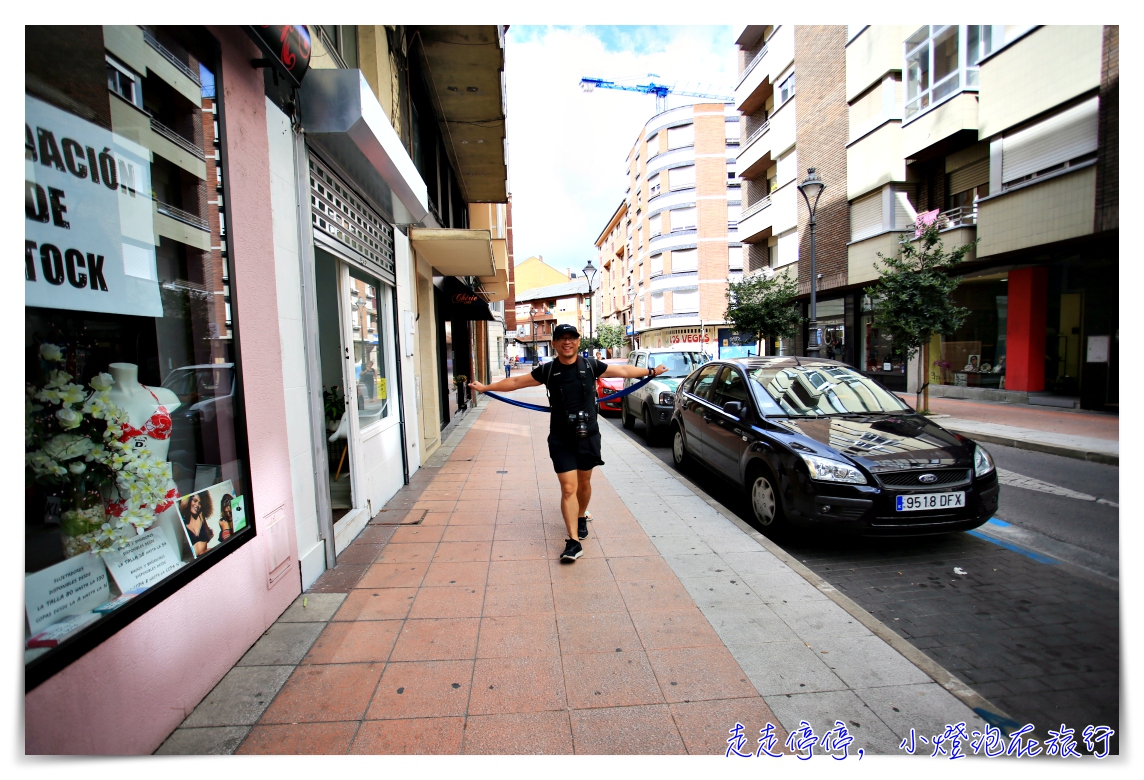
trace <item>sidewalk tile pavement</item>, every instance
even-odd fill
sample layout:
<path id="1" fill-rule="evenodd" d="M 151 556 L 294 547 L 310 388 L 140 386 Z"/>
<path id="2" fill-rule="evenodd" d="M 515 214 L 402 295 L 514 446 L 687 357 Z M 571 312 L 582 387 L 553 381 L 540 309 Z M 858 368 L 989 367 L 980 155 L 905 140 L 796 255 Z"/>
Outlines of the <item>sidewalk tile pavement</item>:
<path id="1" fill-rule="evenodd" d="M 895 752 L 903 728 L 972 719 L 970 710 L 628 441 L 604 428 L 604 465 L 593 477 L 592 520 L 583 558 L 570 565 L 557 561 L 567 536 L 559 509 L 559 489 L 546 453 L 547 417 L 488 401 L 455 429 L 443 456 L 423 467 L 387 507 L 427 510 L 417 525 L 371 525 L 339 557 L 339 563 L 293 604 L 158 751 L 162 753 L 619 754 L 724 754 L 730 728 L 742 722 L 750 751 L 764 725 L 773 723 L 780 745 L 804 717 L 822 732 L 841 716 L 855 721 L 854 736 L 870 752 Z M 924 722 L 910 721 L 910 702 L 917 700 Z"/>

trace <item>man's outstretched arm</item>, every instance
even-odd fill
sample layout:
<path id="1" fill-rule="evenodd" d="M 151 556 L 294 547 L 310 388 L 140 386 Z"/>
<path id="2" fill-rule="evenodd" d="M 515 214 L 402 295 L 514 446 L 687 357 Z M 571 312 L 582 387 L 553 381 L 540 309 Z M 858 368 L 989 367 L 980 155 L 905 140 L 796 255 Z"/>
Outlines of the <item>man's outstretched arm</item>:
<path id="1" fill-rule="evenodd" d="M 490 391 L 495 392 L 506 392 L 518 389 L 529 387 L 539 386 L 541 383 L 532 377 L 530 373 L 519 376 L 503 379 L 491 384 L 487 385 L 475 381 L 469 383 L 469 387 L 477 391 L 482 393 Z"/>
<path id="2" fill-rule="evenodd" d="M 602 377 L 643 379 L 649 376 L 647 367 L 638 367 L 630 365 L 609 364 L 607 369 L 602 375 Z M 659 365 L 652 370 L 656 376 L 667 371 L 667 366 L 663 365 Z"/>

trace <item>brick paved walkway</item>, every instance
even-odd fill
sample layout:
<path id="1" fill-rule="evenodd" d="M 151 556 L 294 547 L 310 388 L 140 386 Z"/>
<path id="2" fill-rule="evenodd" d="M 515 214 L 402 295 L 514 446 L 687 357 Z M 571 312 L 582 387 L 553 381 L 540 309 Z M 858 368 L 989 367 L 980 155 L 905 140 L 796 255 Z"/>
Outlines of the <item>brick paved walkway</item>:
<path id="1" fill-rule="evenodd" d="M 786 733 L 622 501 L 599 471 L 594 478 L 593 521 L 583 558 L 570 566 L 557 563 L 566 536 L 559 510 L 559 492 L 546 451 L 547 417 L 497 403 L 485 410 L 447 462 L 429 479 L 411 509 L 428 511 L 421 524 L 394 529 L 371 525 L 340 557 L 339 564 L 314 590 L 349 590 L 330 620 L 321 610 L 335 606 L 320 592 L 308 597 L 317 622 L 296 622 L 299 644 L 312 634 L 318 637 L 239 746 L 238 753 L 719 753 L 726 751 L 727 729 L 737 721 L 744 723 L 750 751 L 764 723 L 774 722 L 781 746 Z"/>

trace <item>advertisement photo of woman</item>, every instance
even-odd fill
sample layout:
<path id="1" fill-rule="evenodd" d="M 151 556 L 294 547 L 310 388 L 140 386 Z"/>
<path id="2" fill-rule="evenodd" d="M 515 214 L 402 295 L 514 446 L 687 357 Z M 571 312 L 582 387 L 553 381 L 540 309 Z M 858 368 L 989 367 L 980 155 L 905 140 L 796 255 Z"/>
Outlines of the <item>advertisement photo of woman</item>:
<path id="1" fill-rule="evenodd" d="M 180 500 L 178 506 L 191 547 L 196 558 L 207 552 L 210 542 L 214 537 L 214 532 L 207 522 L 207 518 L 213 514 L 213 502 L 208 489 L 184 497 Z"/>
<path id="2" fill-rule="evenodd" d="M 220 542 L 224 542 L 232 536 L 234 523 L 233 519 L 232 508 L 233 495 L 229 494 L 224 494 L 220 503 L 220 512 L 219 523 L 220 531 L 219 538 Z"/>

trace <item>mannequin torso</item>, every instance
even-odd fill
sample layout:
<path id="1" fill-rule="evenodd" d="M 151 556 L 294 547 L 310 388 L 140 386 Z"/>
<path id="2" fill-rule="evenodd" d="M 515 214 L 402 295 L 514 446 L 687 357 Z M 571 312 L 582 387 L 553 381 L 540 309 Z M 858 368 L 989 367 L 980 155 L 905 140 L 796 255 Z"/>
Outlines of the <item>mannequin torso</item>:
<path id="1" fill-rule="evenodd" d="M 128 431 L 134 447 L 146 447 L 156 454 L 160 460 L 166 460 L 169 448 L 170 426 L 169 414 L 181 405 L 178 396 L 172 391 L 161 386 L 153 387 L 144 386 L 138 380 L 138 366 L 127 363 L 111 363 L 108 368 L 114 383 L 108 394 L 112 403 L 126 414 L 131 427 Z"/>

